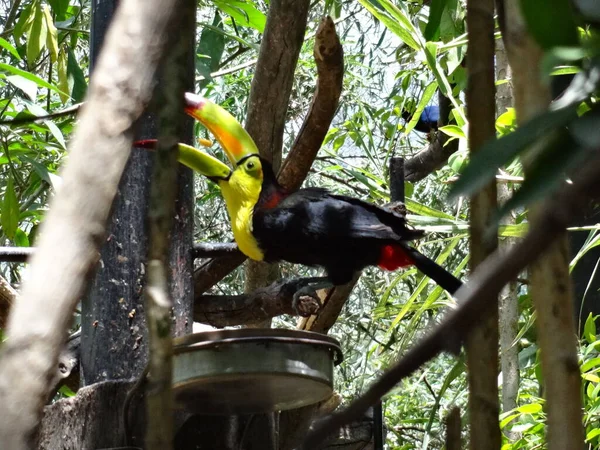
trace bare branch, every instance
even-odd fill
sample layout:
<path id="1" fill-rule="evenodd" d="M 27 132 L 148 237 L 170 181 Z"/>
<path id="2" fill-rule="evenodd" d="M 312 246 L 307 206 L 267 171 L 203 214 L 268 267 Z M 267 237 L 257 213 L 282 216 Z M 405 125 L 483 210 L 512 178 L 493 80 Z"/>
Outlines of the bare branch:
<path id="1" fill-rule="evenodd" d="M 7 341 L 3 344 L 0 359 L 0 402 L 5 408 L 0 421 L 0 441 L 6 449 L 18 450 L 32 447 L 34 435 L 66 335 L 72 312 L 85 291 L 95 269 L 113 199 L 130 151 L 133 134 L 133 124 L 141 115 L 151 96 L 156 70 L 167 44 L 167 36 L 178 33 L 172 27 L 177 13 L 185 2 L 181 0 L 122 0 L 104 42 L 104 47 L 95 69 L 88 93 L 87 105 L 82 111 L 80 124 L 70 145 L 69 160 L 63 171 L 63 187 L 54 199 L 41 229 L 39 249 L 32 259 L 30 278 L 24 285 L 22 295 L 11 312 L 7 329 Z"/>
<path id="2" fill-rule="evenodd" d="M 304 450 L 314 449 L 330 435 L 342 426 L 358 418 L 372 405 L 378 401 L 402 379 L 410 375 L 425 363 L 444 351 L 457 353 L 460 345 L 475 326 L 479 325 L 481 318 L 498 306 L 493 302 L 488 301 L 491 296 L 497 296 L 504 285 L 518 276 L 521 271 L 540 256 L 555 237 L 560 235 L 571 222 L 574 216 L 579 216 L 588 204 L 589 197 L 600 198 L 600 157 L 595 153 L 574 175 L 573 184 L 564 188 L 545 203 L 540 221 L 533 225 L 523 240 L 509 251 L 501 253 L 497 251 L 478 267 L 468 282 L 456 292 L 455 296 L 459 307 L 445 318 L 432 333 L 421 340 L 379 378 L 369 389 L 346 408 L 316 423 L 300 448 Z M 578 372 L 578 367 L 575 360 L 574 369 Z"/>
<path id="3" fill-rule="evenodd" d="M 299 289 L 298 283 L 303 279 L 295 279 L 291 280 L 281 280 L 247 294 L 227 296 L 219 295 L 205 295 L 196 299 L 194 311 L 194 321 L 208 324 L 217 327 L 255 324 L 283 314 L 295 315 L 296 313 L 292 307 L 293 294 Z M 302 309 L 306 308 L 311 313 L 316 313 L 320 305 L 314 304 L 302 304 Z"/>
<path id="4" fill-rule="evenodd" d="M 311 166 L 321 146 L 336 112 L 342 90 L 344 65 L 343 58 L 343 49 L 339 41 L 332 19 L 328 16 L 321 20 L 317 32 L 313 53 L 317 65 L 318 81 L 314 96 L 308 113 L 292 147 L 279 173 L 279 182 L 289 190 L 294 191 L 298 189 L 306 177 Z"/>

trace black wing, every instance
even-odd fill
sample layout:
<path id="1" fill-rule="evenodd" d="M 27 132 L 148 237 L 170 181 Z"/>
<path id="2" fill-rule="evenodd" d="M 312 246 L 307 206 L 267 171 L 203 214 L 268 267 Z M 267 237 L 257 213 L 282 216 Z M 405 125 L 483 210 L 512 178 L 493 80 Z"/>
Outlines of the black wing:
<path id="1" fill-rule="evenodd" d="M 417 239 L 423 236 L 423 231 L 413 229 L 408 227 L 404 216 L 394 211 L 351 197 L 329 193 L 326 189 L 318 188 L 306 188 L 298 191 L 285 198 L 276 208 L 264 212 L 269 221 L 273 220 L 281 227 L 280 221 L 286 222 L 294 218 L 301 221 L 303 227 L 307 233 L 366 238 L 389 241 L 407 241 Z"/>

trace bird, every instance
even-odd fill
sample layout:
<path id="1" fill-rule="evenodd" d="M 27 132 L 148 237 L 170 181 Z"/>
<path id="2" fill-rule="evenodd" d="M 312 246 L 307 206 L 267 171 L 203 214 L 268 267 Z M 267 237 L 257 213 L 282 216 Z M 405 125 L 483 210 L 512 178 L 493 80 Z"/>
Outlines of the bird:
<path id="1" fill-rule="evenodd" d="M 414 125 L 414 130 L 424 133 L 429 133 L 433 130 L 438 130 L 438 123 L 440 115 L 439 106 L 435 105 L 431 105 L 425 107 L 418 120 L 415 126 Z M 407 122 L 411 120 L 414 114 L 406 109 L 403 109 L 402 114 L 402 118 L 406 120 Z"/>
<path id="2" fill-rule="evenodd" d="M 409 227 L 404 214 L 352 197 L 333 193 L 323 188 L 309 187 L 290 192 L 280 185 L 270 163 L 261 156 L 255 143 L 239 122 L 223 108 L 206 99 L 191 93 L 186 93 L 186 112 L 200 122 L 215 136 L 232 165 L 232 169 L 211 155 L 186 144 L 179 144 L 179 161 L 218 184 L 224 198 L 235 240 L 241 252 L 253 260 L 269 262 L 286 261 L 291 263 L 324 268 L 325 276 L 304 278 L 293 298 L 293 307 L 298 312 L 299 298 L 304 295 L 316 298 L 315 290 L 346 284 L 351 281 L 356 273 L 369 266 L 375 266 L 391 271 L 404 267 L 414 266 L 451 294 L 455 293 L 462 284 L 456 277 L 412 246 L 410 242 L 422 237 L 425 232 Z M 155 140 L 136 141 L 135 147 L 153 148 Z"/>

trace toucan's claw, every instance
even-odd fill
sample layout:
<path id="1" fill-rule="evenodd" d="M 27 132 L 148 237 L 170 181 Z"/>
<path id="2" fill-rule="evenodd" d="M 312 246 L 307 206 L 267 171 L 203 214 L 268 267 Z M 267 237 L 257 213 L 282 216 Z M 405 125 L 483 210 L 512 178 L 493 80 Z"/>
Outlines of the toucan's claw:
<path id="1" fill-rule="evenodd" d="M 321 301 L 315 289 L 310 285 L 302 288 L 296 291 L 293 296 L 292 306 L 297 315 L 304 317 L 308 317 L 317 314 L 322 306 Z"/>

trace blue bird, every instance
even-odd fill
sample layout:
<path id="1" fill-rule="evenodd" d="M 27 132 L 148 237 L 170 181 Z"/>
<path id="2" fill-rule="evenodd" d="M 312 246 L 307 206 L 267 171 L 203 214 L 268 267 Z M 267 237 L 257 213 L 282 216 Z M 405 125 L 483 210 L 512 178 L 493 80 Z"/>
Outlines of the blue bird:
<path id="1" fill-rule="evenodd" d="M 440 115 L 439 106 L 435 105 L 431 105 L 425 107 L 419 119 L 414 128 L 414 130 L 424 133 L 428 133 L 433 130 L 438 130 L 438 122 Z M 408 123 L 414 114 L 409 111 L 403 109 L 402 116 Z"/>

